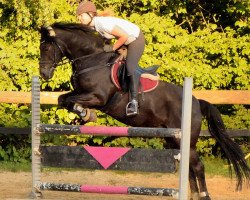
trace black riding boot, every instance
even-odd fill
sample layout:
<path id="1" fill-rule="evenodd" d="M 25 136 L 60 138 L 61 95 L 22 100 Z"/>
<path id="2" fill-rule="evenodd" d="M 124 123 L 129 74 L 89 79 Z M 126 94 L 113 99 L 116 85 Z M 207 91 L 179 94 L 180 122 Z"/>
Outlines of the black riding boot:
<path id="1" fill-rule="evenodd" d="M 138 77 L 135 75 L 130 75 L 129 78 L 129 89 L 131 97 L 131 101 L 127 104 L 126 109 L 126 115 L 129 116 L 133 116 L 138 114 L 139 113 L 138 106 L 138 95 L 139 81 L 139 77 Z"/>

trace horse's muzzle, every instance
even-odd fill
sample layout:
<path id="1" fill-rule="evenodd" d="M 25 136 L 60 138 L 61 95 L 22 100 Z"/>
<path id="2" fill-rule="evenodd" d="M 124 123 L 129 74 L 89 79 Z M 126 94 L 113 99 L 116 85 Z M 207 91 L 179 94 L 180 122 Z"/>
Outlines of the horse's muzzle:
<path id="1" fill-rule="evenodd" d="M 54 73 L 55 67 L 46 65 L 41 65 L 40 63 L 40 75 L 43 79 L 47 81 L 52 78 Z"/>

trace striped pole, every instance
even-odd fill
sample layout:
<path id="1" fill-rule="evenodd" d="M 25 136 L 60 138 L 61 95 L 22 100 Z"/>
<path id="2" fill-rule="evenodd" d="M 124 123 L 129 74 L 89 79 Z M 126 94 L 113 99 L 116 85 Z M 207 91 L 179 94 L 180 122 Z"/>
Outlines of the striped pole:
<path id="1" fill-rule="evenodd" d="M 136 187 L 115 186 L 98 186 L 92 185 L 94 186 L 88 185 L 69 184 L 55 183 L 51 183 L 45 182 L 40 184 L 40 186 L 39 186 L 41 190 L 53 190 L 57 191 L 78 192 L 89 193 L 110 194 L 125 194 L 130 195 L 128 194 L 135 195 L 140 195 L 161 196 L 171 196 L 175 198 L 178 196 L 178 191 L 177 189 L 167 188 L 156 188 Z"/>
<path id="2" fill-rule="evenodd" d="M 79 134 L 94 135 L 98 135 L 119 136 L 140 137 L 180 137 L 180 133 L 181 131 L 180 129 L 172 128 L 160 128 L 138 127 L 118 127 L 96 126 L 75 126 L 69 125 L 49 124 L 41 124 L 37 126 L 37 131 L 41 133 L 65 134 Z"/>
<path id="3" fill-rule="evenodd" d="M 36 128 L 40 122 L 40 86 L 39 77 L 37 76 L 33 76 L 32 79 L 32 98 L 31 96 L 32 102 L 32 128 L 31 126 L 32 134 L 32 190 L 30 194 L 31 199 L 32 198 L 42 198 L 42 193 L 38 190 L 40 189 L 35 186 L 40 183 L 41 177 L 41 159 L 39 150 L 40 144 L 40 136 L 36 134 Z"/>

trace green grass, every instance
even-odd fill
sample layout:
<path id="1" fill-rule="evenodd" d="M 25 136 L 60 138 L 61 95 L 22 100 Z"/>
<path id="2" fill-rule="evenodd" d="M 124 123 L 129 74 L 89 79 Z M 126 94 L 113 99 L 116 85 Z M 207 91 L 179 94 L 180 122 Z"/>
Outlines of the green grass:
<path id="1" fill-rule="evenodd" d="M 230 176 L 229 171 L 229 166 L 226 161 L 223 160 L 218 158 L 214 159 L 210 158 L 203 158 L 202 160 L 204 164 L 205 168 L 205 171 L 207 175 L 211 175 L 214 176 L 218 175 L 222 176 L 226 176 L 226 177 Z"/>
<path id="2" fill-rule="evenodd" d="M 223 160 L 219 158 L 214 159 L 210 158 L 203 158 L 202 160 L 204 164 L 205 168 L 205 171 L 207 175 L 215 176 L 217 175 L 221 176 L 230 177 L 229 169 L 229 165 L 228 165 L 226 160 Z M 250 159 L 247 160 L 248 166 L 250 166 Z M 233 171 L 232 175 L 234 176 L 235 175 L 232 166 L 232 171 Z"/>
<path id="3" fill-rule="evenodd" d="M 26 172 L 31 171 L 31 163 L 27 162 L 28 163 L 20 163 L 10 162 L 4 161 L 0 161 L 0 172 L 6 171 L 17 172 Z"/>

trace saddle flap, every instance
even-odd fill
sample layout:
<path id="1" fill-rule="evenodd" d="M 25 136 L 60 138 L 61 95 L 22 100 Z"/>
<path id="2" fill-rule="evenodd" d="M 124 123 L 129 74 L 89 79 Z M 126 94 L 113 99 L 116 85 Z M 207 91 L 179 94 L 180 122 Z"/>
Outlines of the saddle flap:
<path id="1" fill-rule="evenodd" d="M 143 68 L 137 67 L 136 72 L 140 77 L 140 83 L 139 92 L 148 92 L 153 90 L 158 86 L 159 82 L 159 77 L 155 70 L 157 70 L 159 66 L 153 66 L 145 69 Z M 111 75 L 112 80 L 114 84 L 118 89 L 123 91 L 126 92 L 128 91 L 128 81 L 126 68 L 125 63 L 124 61 L 118 61 L 112 66 Z"/>
<path id="2" fill-rule="evenodd" d="M 157 76 L 157 72 L 156 72 L 159 67 L 158 65 L 154 65 L 146 68 L 141 68 L 139 65 L 136 70 L 139 74 L 144 74 L 145 73 L 150 74 L 156 76 Z"/>

